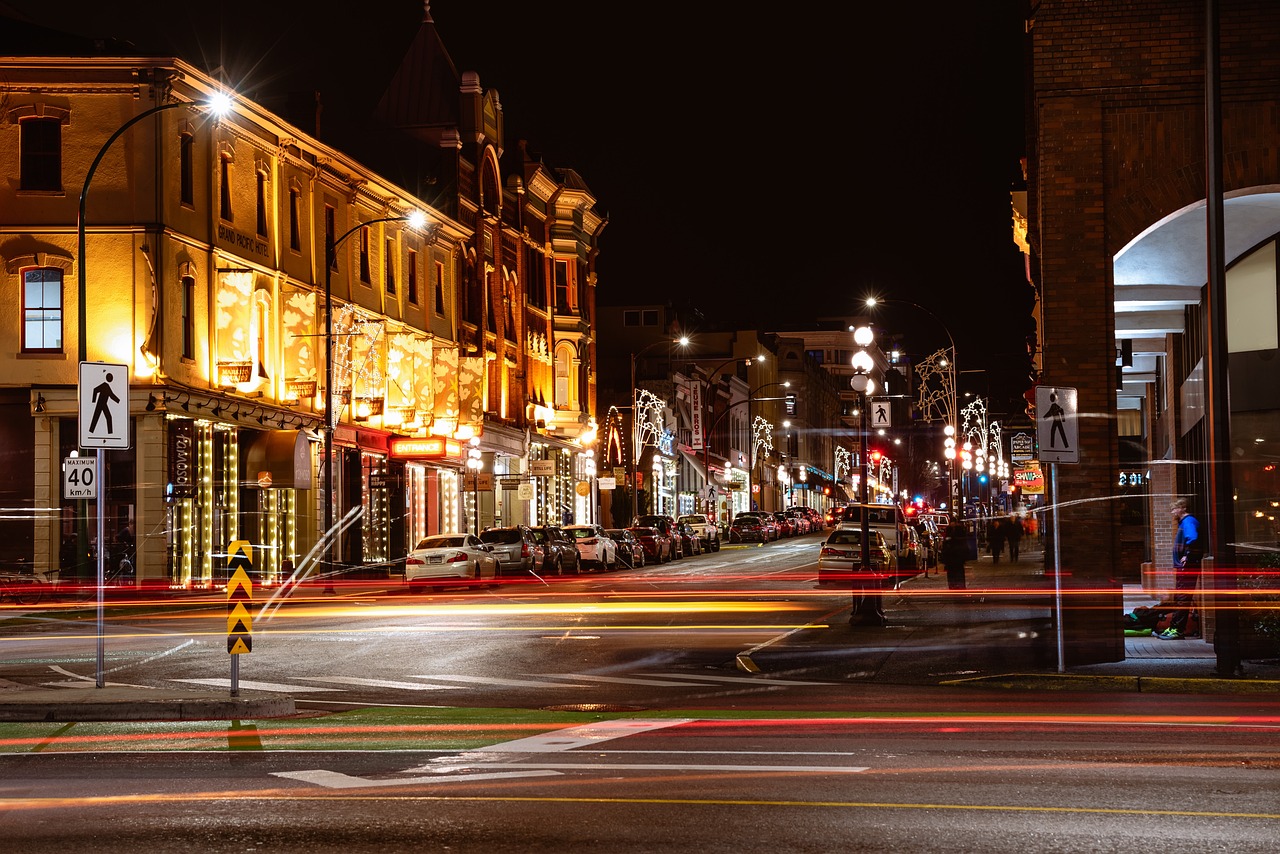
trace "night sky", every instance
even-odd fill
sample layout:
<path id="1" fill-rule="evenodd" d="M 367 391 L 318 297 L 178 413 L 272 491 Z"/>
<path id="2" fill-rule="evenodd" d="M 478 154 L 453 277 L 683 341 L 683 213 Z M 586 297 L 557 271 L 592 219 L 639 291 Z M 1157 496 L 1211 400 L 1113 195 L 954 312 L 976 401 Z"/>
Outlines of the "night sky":
<path id="1" fill-rule="evenodd" d="M 508 146 L 523 138 L 549 167 L 573 167 L 588 183 L 609 223 L 601 239 L 599 302 L 669 302 L 701 310 L 710 321 L 767 330 L 858 312 L 862 297 L 873 292 L 922 304 L 945 321 L 955 339 L 962 369 L 988 371 L 963 378 L 962 387 L 990 395 L 993 412 L 1021 393 L 1025 372 L 1019 368 L 1030 320 L 1022 257 L 1012 242 L 1009 200 L 1024 152 L 1020 0 L 886 4 L 811 2 L 604 3 L 581 0 L 433 0 L 430 13 L 459 71 L 476 71 L 483 86 L 497 89 L 506 114 Z M 348 99 L 369 95 L 366 81 L 388 77 L 423 17 L 418 0 L 182 4 L 158 0 L 125 2 L 0 0 L 0 10 L 16 11 L 33 22 L 85 35 L 122 37 L 142 46 L 167 46 L 206 71 L 221 66 L 237 90 L 248 94 L 320 88 L 326 104 L 325 122 L 340 121 Z M 922 355 L 947 342 L 937 322 L 916 308 L 883 311 L 878 326 L 905 335 L 906 350 Z"/>

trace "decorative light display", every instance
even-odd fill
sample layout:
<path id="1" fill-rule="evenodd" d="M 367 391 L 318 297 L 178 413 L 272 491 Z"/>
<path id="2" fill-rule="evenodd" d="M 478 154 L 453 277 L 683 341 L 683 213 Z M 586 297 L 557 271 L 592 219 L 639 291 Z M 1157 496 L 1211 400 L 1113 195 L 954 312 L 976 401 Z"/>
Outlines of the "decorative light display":
<path id="1" fill-rule="evenodd" d="M 658 447 L 663 435 L 662 414 L 666 407 L 666 401 L 646 389 L 638 389 L 636 399 L 635 421 L 638 434 L 637 456 L 643 447 L 648 446 Z"/>
<path id="2" fill-rule="evenodd" d="M 838 482 L 843 475 L 851 472 L 851 464 L 852 456 L 849 450 L 841 446 L 835 447 L 834 468 L 835 478 Z"/>
<path id="3" fill-rule="evenodd" d="M 753 441 L 752 445 L 751 466 L 754 467 L 761 453 L 766 456 L 773 451 L 773 424 L 761 416 L 756 416 L 752 424 L 752 431 Z"/>

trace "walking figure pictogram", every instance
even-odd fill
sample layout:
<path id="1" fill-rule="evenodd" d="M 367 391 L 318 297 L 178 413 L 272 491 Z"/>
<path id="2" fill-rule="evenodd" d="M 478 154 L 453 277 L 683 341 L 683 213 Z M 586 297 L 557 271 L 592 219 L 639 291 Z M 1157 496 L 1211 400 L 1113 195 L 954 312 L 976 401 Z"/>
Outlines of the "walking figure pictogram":
<path id="1" fill-rule="evenodd" d="M 95 433 L 100 417 L 105 416 L 107 434 L 114 434 L 110 402 L 120 403 L 120 399 L 111 388 L 113 377 L 112 373 L 107 373 L 104 381 L 95 387 L 92 394 L 92 398 L 95 408 L 89 427 L 89 433 Z"/>
<path id="2" fill-rule="evenodd" d="M 876 407 L 876 423 L 887 423 L 887 407 L 882 404 Z"/>
<path id="3" fill-rule="evenodd" d="M 1065 449 L 1069 447 L 1064 425 L 1065 419 L 1065 410 L 1057 403 L 1057 394 L 1054 390 L 1049 396 L 1050 404 L 1043 418 L 1047 418 L 1053 421 L 1050 434 L 1050 448 L 1057 448 L 1056 437 L 1060 435 L 1062 439 L 1062 447 Z"/>

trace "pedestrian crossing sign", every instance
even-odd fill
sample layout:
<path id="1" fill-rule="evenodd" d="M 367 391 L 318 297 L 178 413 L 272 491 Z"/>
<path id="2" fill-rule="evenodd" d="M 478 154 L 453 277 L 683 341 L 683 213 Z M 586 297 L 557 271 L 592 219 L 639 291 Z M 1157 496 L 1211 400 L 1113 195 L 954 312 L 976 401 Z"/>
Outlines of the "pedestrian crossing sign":
<path id="1" fill-rule="evenodd" d="M 80 449 L 126 449 L 130 447 L 129 408 L 129 382 L 130 370 L 128 365 L 93 362 L 79 362 L 78 402 L 79 444 Z"/>
<path id="2" fill-rule="evenodd" d="M 1077 404 L 1077 389 L 1069 387 L 1041 385 L 1036 387 L 1036 415 L 1038 458 L 1041 462 L 1079 463 L 1079 456 Z"/>

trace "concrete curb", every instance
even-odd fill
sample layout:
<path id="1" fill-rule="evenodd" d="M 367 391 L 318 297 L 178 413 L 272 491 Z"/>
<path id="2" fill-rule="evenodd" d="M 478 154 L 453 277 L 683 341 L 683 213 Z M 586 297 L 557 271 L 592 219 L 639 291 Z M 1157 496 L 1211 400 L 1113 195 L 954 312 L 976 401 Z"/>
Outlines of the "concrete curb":
<path id="1" fill-rule="evenodd" d="M 262 693 L 244 692 L 235 697 L 225 694 L 193 692 L 176 692 L 111 686 L 102 688 L 81 688 L 26 690 L 0 693 L 0 722 L 106 722 L 151 721 L 236 720 L 289 717 L 297 713 L 294 698 Z"/>
<path id="2" fill-rule="evenodd" d="M 945 681 L 938 684 L 960 687 L 984 687 L 1006 689 L 1077 691 L 1123 691 L 1143 693 L 1205 694 L 1280 694 L 1280 681 L 1273 680 L 1242 678 L 1235 679 L 1135 676 L 1116 676 L 1057 674 L 1006 674 L 1004 675 L 975 677 Z"/>

